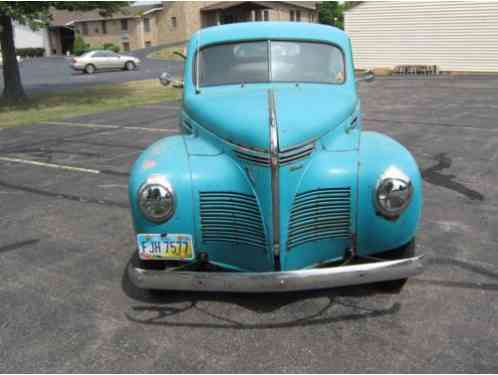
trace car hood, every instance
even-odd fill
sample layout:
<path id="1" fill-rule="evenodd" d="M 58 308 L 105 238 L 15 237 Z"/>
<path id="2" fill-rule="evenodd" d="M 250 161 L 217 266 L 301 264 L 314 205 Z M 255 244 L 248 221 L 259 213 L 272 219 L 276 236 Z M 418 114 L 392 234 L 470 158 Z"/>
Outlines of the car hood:
<path id="1" fill-rule="evenodd" d="M 185 105 L 186 109 L 193 120 L 208 130 L 227 141 L 248 147 L 263 149 L 269 149 L 269 113 L 268 88 L 252 89 L 242 87 L 237 90 L 209 92 L 205 90 L 186 101 Z M 280 151 L 321 136 L 342 123 L 353 111 L 356 105 L 356 97 L 354 93 L 339 86 L 331 85 L 302 85 L 298 86 L 274 88 Z"/>

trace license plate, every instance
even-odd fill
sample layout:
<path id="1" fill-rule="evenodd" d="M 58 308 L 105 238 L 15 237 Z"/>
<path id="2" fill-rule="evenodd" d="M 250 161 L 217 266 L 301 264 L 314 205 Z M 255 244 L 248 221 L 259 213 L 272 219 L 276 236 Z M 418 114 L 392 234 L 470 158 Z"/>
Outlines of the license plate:
<path id="1" fill-rule="evenodd" d="M 192 240 L 192 236 L 188 234 L 137 234 L 137 240 L 139 257 L 144 260 L 192 260 L 194 256 Z"/>

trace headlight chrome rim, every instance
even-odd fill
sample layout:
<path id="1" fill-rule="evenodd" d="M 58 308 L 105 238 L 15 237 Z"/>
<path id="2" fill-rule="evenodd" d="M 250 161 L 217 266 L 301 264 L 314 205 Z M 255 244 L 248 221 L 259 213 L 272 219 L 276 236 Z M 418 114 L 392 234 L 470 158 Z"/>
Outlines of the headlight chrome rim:
<path id="1" fill-rule="evenodd" d="M 137 204 L 143 216 L 148 220 L 154 223 L 162 223 L 167 221 L 174 215 L 176 208 L 176 195 L 170 183 L 163 176 L 153 175 L 148 178 L 139 188 L 137 198 Z M 161 202 L 165 202 L 169 205 L 163 208 L 159 207 Z M 162 210 L 163 212 L 152 213 L 153 210 Z M 149 197 L 144 197 L 148 190 Z"/>
<path id="2" fill-rule="evenodd" d="M 374 190 L 374 199 L 376 211 L 387 219 L 394 220 L 400 217 L 400 216 L 410 204 L 413 193 L 413 187 L 410 178 L 401 171 L 394 167 L 389 167 L 379 179 Z M 392 200 L 399 200 L 394 207 L 390 206 L 392 204 Z"/>

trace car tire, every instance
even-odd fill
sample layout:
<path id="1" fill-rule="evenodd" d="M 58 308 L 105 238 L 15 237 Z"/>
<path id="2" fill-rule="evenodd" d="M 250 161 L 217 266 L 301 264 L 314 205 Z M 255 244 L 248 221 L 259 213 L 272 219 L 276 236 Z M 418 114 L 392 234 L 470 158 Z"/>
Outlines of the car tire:
<path id="1" fill-rule="evenodd" d="M 392 259 L 401 259 L 410 258 L 415 256 L 415 239 L 412 240 L 400 248 L 388 252 L 384 254 L 383 258 Z M 395 293 L 399 293 L 402 289 L 406 282 L 407 282 L 408 278 L 402 278 L 404 279 L 393 280 L 376 283 L 381 289 L 387 292 Z"/>
<path id="2" fill-rule="evenodd" d="M 135 70 L 136 68 L 136 66 L 134 62 L 130 61 L 129 61 L 125 63 L 125 70 L 130 71 Z"/>
<path id="3" fill-rule="evenodd" d="M 96 68 L 93 64 L 89 64 L 85 66 L 85 73 L 90 74 L 91 74 L 95 73 L 96 69 Z"/>

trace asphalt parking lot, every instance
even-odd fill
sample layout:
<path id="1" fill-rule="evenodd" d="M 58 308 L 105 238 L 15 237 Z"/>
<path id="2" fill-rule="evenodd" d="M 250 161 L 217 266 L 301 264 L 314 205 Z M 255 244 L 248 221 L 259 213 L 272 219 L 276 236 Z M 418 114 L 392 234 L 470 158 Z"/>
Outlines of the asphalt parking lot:
<path id="1" fill-rule="evenodd" d="M 70 57 L 57 56 L 26 59 L 20 64 L 20 71 L 24 88 L 29 92 L 56 90 L 93 85 L 104 83 L 119 83 L 137 80 L 156 79 L 161 73 L 166 71 L 176 76 L 180 76 L 184 65 L 177 61 L 169 60 L 150 59 L 146 56 L 153 51 L 162 47 L 152 47 L 146 49 L 138 50 L 128 53 L 122 53 L 133 55 L 139 58 L 142 62 L 138 69 L 131 71 L 116 70 L 98 71 L 94 74 L 90 75 L 74 71 L 69 67 Z M 0 89 L 3 89 L 3 75 L 0 75 Z"/>
<path id="2" fill-rule="evenodd" d="M 424 274 L 411 279 L 399 294 L 388 293 L 372 285 L 303 293 L 250 295 L 169 292 L 151 296 L 130 286 L 123 274 L 135 248 L 127 199 L 127 172 L 138 153 L 158 138 L 175 133 L 178 102 L 74 118 L 58 124 L 44 124 L 0 130 L 0 371 L 41 371 L 244 371 L 374 371 L 497 372 L 498 368 L 498 78 L 462 77 L 433 79 L 383 79 L 361 87 L 366 129 L 384 132 L 402 142 L 416 157 L 424 176 L 425 207 L 418 237 L 418 252 L 426 254 Z"/>

